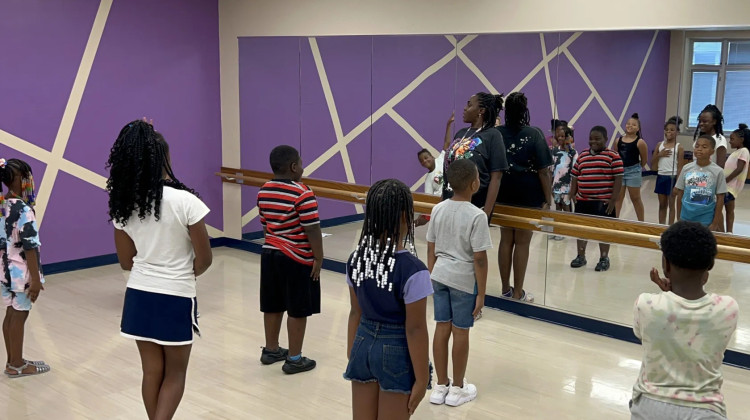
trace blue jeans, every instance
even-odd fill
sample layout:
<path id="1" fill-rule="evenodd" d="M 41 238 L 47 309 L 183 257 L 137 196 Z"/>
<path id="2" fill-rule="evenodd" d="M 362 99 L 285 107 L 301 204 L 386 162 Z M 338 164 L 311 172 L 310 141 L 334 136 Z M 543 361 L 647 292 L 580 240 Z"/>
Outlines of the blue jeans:
<path id="1" fill-rule="evenodd" d="M 461 291 L 433 280 L 432 282 L 433 286 L 434 314 L 436 322 L 452 322 L 453 326 L 463 329 L 468 329 L 474 326 L 474 318 L 473 314 L 476 304 L 476 293 L 472 294 Z"/>
<path id="2" fill-rule="evenodd" d="M 372 321 L 362 318 L 355 336 L 346 371 L 343 375 L 345 379 L 362 383 L 377 382 L 381 390 L 406 394 L 410 394 L 416 379 L 409 352 L 404 325 L 386 324 Z"/>

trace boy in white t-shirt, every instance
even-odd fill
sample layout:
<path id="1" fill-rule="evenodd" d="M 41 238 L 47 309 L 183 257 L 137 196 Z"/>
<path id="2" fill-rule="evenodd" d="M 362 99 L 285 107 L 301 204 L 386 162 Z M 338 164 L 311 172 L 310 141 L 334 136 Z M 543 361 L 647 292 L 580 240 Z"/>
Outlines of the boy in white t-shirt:
<path id="1" fill-rule="evenodd" d="M 656 267 L 651 270 L 651 280 L 662 289 L 663 293 L 644 293 L 637 298 L 634 310 L 634 333 L 642 341 L 643 359 L 639 376 L 634 386 L 631 404 L 631 420 L 656 419 L 660 420 L 703 419 L 722 419 L 726 417 L 724 398 L 720 390 L 723 380 L 721 367 L 725 350 L 737 325 L 739 307 L 732 297 L 706 293 L 703 289 L 717 253 L 716 240 L 710 230 L 697 222 L 679 221 L 662 233 L 660 245 L 663 253 L 662 265 L 666 278 L 661 278 Z"/>

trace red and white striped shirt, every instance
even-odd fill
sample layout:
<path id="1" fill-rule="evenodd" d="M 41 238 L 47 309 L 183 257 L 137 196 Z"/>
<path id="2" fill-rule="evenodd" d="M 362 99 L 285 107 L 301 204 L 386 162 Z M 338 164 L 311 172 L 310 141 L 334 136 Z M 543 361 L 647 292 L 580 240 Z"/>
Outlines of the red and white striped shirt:
<path id="1" fill-rule="evenodd" d="M 275 179 L 265 183 L 258 192 L 257 202 L 261 222 L 266 231 L 264 248 L 279 250 L 295 261 L 307 265 L 313 265 L 314 258 L 309 239 L 303 227 L 318 224 L 319 220 L 318 207 L 316 197 L 309 187 L 301 183 L 286 179 Z"/>
<path id="2" fill-rule="evenodd" d="M 618 153 L 610 149 L 605 149 L 596 154 L 592 154 L 589 148 L 580 153 L 570 174 L 577 179 L 578 190 L 575 199 L 583 201 L 604 201 L 609 200 L 612 196 L 615 176 L 622 176 L 624 172 L 623 163 Z"/>

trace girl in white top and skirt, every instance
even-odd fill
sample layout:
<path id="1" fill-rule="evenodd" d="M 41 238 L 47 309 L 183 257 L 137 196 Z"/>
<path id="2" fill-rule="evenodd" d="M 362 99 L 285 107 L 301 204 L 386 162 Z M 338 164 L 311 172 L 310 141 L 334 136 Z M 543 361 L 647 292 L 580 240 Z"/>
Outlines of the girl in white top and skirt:
<path id="1" fill-rule="evenodd" d="M 196 278 L 211 266 L 212 256 L 204 219 L 209 210 L 194 191 L 179 182 L 172 172 L 168 146 L 163 137 L 147 121 L 132 121 L 121 130 L 112 148 L 107 165 L 111 172 L 106 186 L 109 194 L 109 216 L 115 227 L 115 242 L 119 263 L 124 270 L 130 271 L 124 302 L 120 334 L 136 341 L 143 368 L 142 395 L 149 419 L 172 419 L 183 394 L 187 368 L 194 334 L 198 332 L 196 300 Z"/>
<path id="2" fill-rule="evenodd" d="M 668 214 L 669 226 L 675 222 L 675 199 L 674 188 L 677 176 L 681 171 L 685 163 L 683 147 L 677 143 L 677 138 L 682 120 L 679 116 L 673 116 L 665 123 L 664 130 L 664 136 L 665 140 L 659 143 L 654 151 L 652 159 L 652 166 L 657 169 L 657 178 L 654 192 L 657 194 L 659 202 L 659 224 L 666 224 Z"/>

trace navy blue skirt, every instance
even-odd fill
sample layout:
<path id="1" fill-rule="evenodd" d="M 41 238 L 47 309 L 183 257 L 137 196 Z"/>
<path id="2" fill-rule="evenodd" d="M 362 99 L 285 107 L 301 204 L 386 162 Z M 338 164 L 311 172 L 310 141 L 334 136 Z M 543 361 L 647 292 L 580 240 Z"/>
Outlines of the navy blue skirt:
<path id="1" fill-rule="evenodd" d="M 196 299 L 150 292 L 127 288 L 124 301 L 121 325 L 121 335 L 137 340 L 148 341 L 163 345 L 185 345 L 193 343 L 194 334 L 200 335 L 197 319 L 197 308 Z"/>

